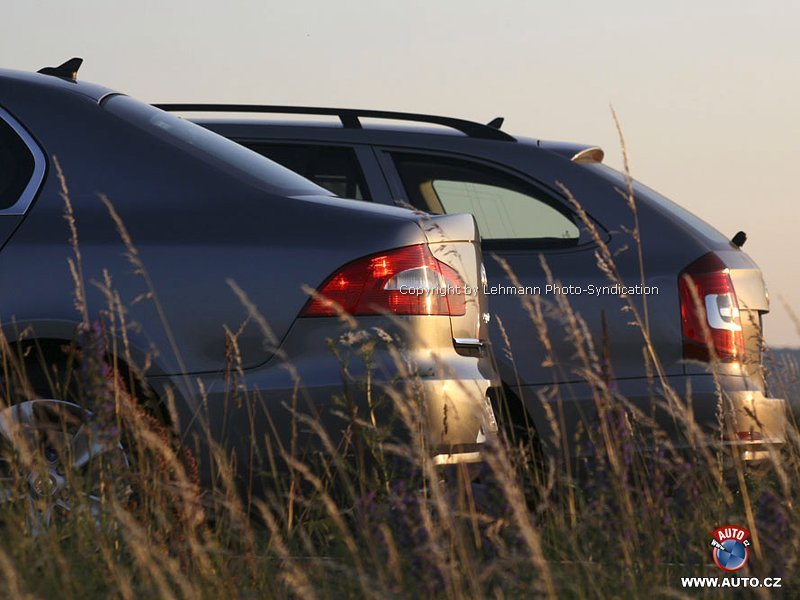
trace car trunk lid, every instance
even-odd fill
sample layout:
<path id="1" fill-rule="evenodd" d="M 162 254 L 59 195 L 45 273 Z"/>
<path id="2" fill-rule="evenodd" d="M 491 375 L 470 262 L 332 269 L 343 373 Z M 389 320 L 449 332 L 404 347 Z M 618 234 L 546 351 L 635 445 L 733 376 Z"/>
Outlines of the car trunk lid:
<path id="1" fill-rule="evenodd" d="M 735 290 L 740 313 L 740 319 L 744 342 L 744 354 L 743 365 L 748 375 L 756 378 L 763 384 L 762 354 L 763 342 L 762 315 L 769 312 L 769 297 L 762 273 L 754 261 L 743 251 L 736 249 L 715 252 L 729 269 L 729 274 Z"/>
<path id="2" fill-rule="evenodd" d="M 429 247 L 434 257 L 456 270 L 462 278 L 464 290 L 447 290 L 446 294 L 459 293 L 464 294 L 466 309 L 463 315 L 450 315 L 454 345 L 460 352 L 480 351 L 488 340 L 488 310 L 483 292 L 483 286 L 485 282 L 485 272 L 483 268 L 479 234 L 473 216 L 469 214 L 435 215 L 424 214 L 420 223 L 427 239 Z"/>

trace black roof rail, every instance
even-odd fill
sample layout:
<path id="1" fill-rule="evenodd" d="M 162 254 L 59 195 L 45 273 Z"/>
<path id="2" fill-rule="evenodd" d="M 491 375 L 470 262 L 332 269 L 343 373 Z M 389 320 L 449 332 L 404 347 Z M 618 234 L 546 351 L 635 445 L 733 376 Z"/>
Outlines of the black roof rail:
<path id="1" fill-rule="evenodd" d="M 517 141 L 514 137 L 492 126 L 456 118 L 423 114 L 375 110 L 349 109 L 322 107 L 307 107 L 268 105 L 236 104 L 189 104 L 170 103 L 166 104 L 153 104 L 157 108 L 171 112 L 229 112 L 319 115 L 329 115 L 338 117 L 345 128 L 361 128 L 360 118 L 373 118 L 420 122 L 447 126 L 474 138 L 507 141 Z"/>

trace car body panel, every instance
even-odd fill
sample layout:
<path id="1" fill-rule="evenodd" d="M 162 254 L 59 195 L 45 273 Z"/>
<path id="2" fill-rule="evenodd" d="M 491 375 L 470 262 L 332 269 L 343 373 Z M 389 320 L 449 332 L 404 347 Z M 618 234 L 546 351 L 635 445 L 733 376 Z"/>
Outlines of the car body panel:
<path id="1" fill-rule="evenodd" d="M 0 248 L 1 250 L 4 243 L 11 235 L 19 223 L 21 218 L 15 215 L 13 216 L 4 216 L 0 215 Z"/>

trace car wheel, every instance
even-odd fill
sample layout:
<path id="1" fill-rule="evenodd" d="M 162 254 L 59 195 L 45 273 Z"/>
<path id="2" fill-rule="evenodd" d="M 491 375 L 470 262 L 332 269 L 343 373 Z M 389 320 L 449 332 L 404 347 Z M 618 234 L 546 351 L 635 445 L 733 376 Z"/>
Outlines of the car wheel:
<path id="1" fill-rule="evenodd" d="M 28 502 L 27 516 L 31 533 L 38 533 L 79 507 L 88 508 L 95 521 L 99 523 L 102 503 L 109 493 L 114 493 L 119 501 L 127 501 L 132 493 L 129 481 L 130 463 L 126 452 L 119 440 L 119 436 L 100 430 L 92 412 L 73 403 L 54 399 L 35 399 L 10 406 L 0 411 L 0 502 Z"/>

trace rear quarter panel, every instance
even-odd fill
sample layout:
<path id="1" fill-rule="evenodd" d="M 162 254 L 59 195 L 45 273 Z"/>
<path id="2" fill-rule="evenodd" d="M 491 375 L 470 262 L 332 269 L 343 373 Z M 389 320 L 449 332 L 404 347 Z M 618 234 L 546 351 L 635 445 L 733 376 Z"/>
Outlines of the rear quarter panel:
<path id="1" fill-rule="evenodd" d="M 318 198 L 287 198 L 271 195 L 172 147 L 113 116 L 85 96 L 66 93 L 51 97 L 20 85 L 2 99 L 37 137 L 48 157 L 62 167 L 75 217 L 81 256 L 80 271 L 92 319 L 108 306 L 102 287 L 107 273 L 127 310 L 131 343 L 145 350 L 154 348 L 163 373 L 215 371 L 225 367 L 224 326 L 236 332 L 247 319 L 247 312 L 229 284 L 231 280 L 243 289 L 266 317 L 279 342 L 308 298 L 301 286 L 317 286 L 338 266 L 365 254 L 426 240 L 410 212 L 397 209 L 369 208 L 353 201 Z M 0 256 L 0 319 L 22 323 L 45 320 L 80 321 L 74 302 L 75 285 L 67 262 L 74 257 L 60 184 L 52 167 L 39 197 Z M 271 356 L 274 343 L 265 342 L 262 333 L 250 323 L 238 337 L 245 367 L 261 364 Z M 147 279 L 134 265 L 101 196 L 107 197 L 123 222 L 147 275 Z"/>

